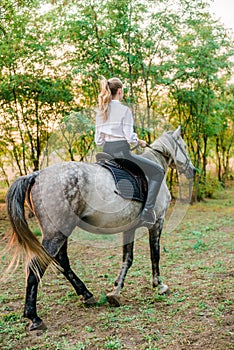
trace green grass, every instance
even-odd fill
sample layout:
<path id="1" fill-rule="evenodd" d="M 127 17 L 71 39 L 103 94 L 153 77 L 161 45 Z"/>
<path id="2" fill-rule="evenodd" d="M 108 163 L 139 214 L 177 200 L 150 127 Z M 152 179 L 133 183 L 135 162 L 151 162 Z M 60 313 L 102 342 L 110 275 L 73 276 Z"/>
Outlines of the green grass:
<path id="1" fill-rule="evenodd" d="M 72 350 L 81 349 L 90 350 L 121 349 L 153 350 L 198 349 L 210 350 L 233 349 L 232 337 L 233 327 L 233 229 L 234 225 L 233 212 L 233 189 L 228 189 L 216 198 L 190 206 L 186 216 L 176 230 L 169 233 L 163 232 L 161 240 L 161 280 L 170 286 L 170 295 L 159 295 L 157 289 L 151 288 L 151 268 L 147 235 L 136 240 L 133 266 L 128 272 L 121 298 L 122 305 L 118 308 L 112 308 L 108 305 L 105 293 L 111 290 L 121 264 L 121 246 L 102 248 L 82 245 L 76 240 L 70 241 L 69 254 L 72 266 L 79 276 L 94 294 L 98 301 L 96 307 L 88 308 L 84 306 L 72 288 L 62 275 L 49 269 L 44 276 L 38 295 L 38 312 L 48 326 L 48 331 L 38 336 L 29 334 L 25 328 L 27 321 L 22 318 L 24 299 L 24 280 L 22 264 L 14 275 L 10 275 L 8 281 L 1 284 L 0 307 L 1 320 L 0 325 L 0 344 L 2 350 L 46 350 Z M 35 234 L 40 234 L 35 223 L 32 219 L 31 224 Z M 6 262 L 2 261 L 2 270 Z"/>

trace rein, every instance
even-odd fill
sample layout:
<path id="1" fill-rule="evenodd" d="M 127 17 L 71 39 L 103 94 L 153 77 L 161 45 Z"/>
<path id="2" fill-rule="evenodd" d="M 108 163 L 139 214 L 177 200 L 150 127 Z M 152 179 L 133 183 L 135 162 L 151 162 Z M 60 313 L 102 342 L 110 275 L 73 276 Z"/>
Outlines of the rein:
<path id="1" fill-rule="evenodd" d="M 162 155 L 166 158 L 170 159 L 172 157 L 165 155 L 165 153 L 164 152 L 153 148 L 153 147 L 150 146 L 150 144 L 146 143 L 146 147 L 150 148 L 153 152 L 154 153 L 158 153 Z"/>
<path id="2" fill-rule="evenodd" d="M 169 167 L 173 159 L 171 156 L 165 155 L 165 153 L 163 151 L 157 150 L 152 147 L 146 142 L 146 147 L 150 149 L 155 155 L 156 157 L 159 153 L 163 158 L 167 158 L 167 161 L 164 160 L 166 164 L 164 164 L 168 167 Z M 139 145 L 137 145 L 133 147 L 132 146 L 131 151 L 133 151 L 138 148 L 139 148 Z"/>
<path id="3" fill-rule="evenodd" d="M 146 143 L 146 147 L 150 148 L 154 153 L 158 153 L 169 159 L 171 157 L 169 156 L 165 156 L 167 155 L 163 154 L 165 153 L 159 150 L 157 150 L 151 147 L 150 144 Z M 135 149 L 139 148 L 139 145 L 137 145 L 133 147 L 132 146 L 131 151 L 137 150 Z"/>
<path id="4" fill-rule="evenodd" d="M 190 160 L 186 152 L 178 141 L 172 136 L 172 138 L 176 146 L 175 151 L 175 159 L 170 155 L 165 155 L 165 152 L 162 151 L 157 149 L 154 149 L 150 144 L 146 143 L 146 147 L 150 149 L 155 155 L 159 154 L 165 158 L 167 159 L 167 166 L 169 167 L 174 159 L 175 164 L 176 166 L 176 158 L 178 150 L 179 149 L 183 154 L 186 160 L 182 171 L 181 169 L 179 172 L 181 174 L 186 173 L 186 172 L 190 165 Z M 139 146 L 140 145 L 136 145 L 130 150 L 132 151 L 138 148 Z"/>
<path id="5" fill-rule="evenodd" d="M 188 156 L 184 149 L 181 147 L 180 143 L 178 143 L 176 139 L 172 136 L 172 138 L 176 145 L 175 154 L 175 159 L 170 155 L 171 156 L 165 155 L 165 153 L 164 152 L 159 150 L 155 149 L 152 147 L 147 143 L 146 144 L 147 147 L 151 149 L 152 152 L 156 154 L 158 153 L 162 155 L 164 157 L 168 159 L 168 168 L 173 160 L 175 160 L 174 161 L 176 165 L 176 156 L 179 148 L 181 152 L 182 152 L 185 157 L 186 161 L 184 167 L 185 168 L 181 171 L 180 169 L 180 174 L 186 173 L 186 172 L 190 165 L 190 161 Z"/>

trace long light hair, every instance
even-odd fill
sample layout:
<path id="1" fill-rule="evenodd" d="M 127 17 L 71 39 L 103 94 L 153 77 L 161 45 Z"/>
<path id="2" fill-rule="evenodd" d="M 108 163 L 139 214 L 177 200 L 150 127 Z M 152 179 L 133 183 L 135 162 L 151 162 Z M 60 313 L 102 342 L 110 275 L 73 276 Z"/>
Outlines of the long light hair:
<path id="1" fill-rule="evenodd" d="M 109 104 L 112 100 L 112 97 L 116 95 L 119 88 L 123 89 L 123 85 L 119 78 L 112 78 L 108 80 L 107 81 L 104 77 L 100 83 L 101 91 L 99 95 L 98 96 L 98 106 L 101 113 L 103 122 L 106 122 L 108 117 L 109 109 Z"/>

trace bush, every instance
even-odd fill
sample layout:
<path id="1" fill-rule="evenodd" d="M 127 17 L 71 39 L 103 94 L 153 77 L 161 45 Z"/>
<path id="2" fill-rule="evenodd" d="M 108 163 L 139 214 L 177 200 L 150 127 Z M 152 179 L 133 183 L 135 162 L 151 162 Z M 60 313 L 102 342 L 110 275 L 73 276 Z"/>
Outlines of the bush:
<path id="1" fill-rule="evenodd" d="M 198 198 L 202 199 L 207 198 L 215 198 L 216 193 L 221 191 L 223 187 L 222 188 L 222 183 L 213 175 L 208 173 L 206 177 L 201 177 L 200 180 L 198 188 Z"/>

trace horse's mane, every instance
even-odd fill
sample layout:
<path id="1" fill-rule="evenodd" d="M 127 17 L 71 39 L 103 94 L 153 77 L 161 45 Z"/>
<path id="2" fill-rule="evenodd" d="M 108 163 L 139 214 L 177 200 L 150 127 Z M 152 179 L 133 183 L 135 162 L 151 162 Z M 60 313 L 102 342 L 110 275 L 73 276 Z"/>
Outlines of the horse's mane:
<path id="1" fill-rule="evenodd" d="M 175 159 L 175 152 L 174 141 L 172 137 L 173 133 L 173 131 L 168 131 L 166 132 L 165 132 L 156 140 L 151 144 L 151 147 L 155 150 L 157 150 L 163 153 L 169 157 L 173 157 L 171 158 Z"/>

